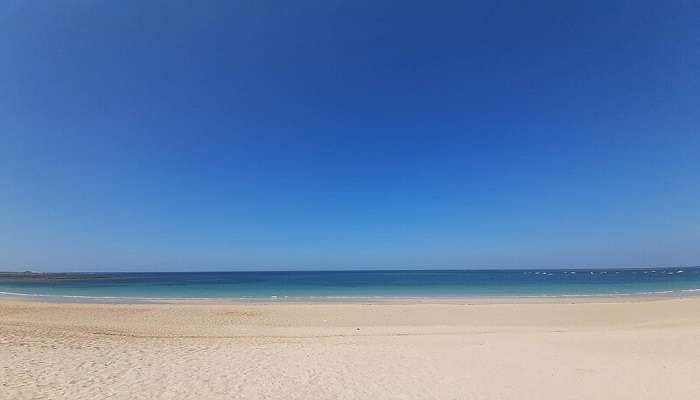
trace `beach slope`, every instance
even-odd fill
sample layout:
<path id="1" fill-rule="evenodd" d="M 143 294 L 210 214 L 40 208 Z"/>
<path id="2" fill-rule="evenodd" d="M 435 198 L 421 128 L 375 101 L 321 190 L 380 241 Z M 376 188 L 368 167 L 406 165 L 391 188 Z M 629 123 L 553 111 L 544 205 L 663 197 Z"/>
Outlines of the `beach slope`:
<path id="1" fill-rule="evenodd" d="M 359 304 L 226 304 L 222 303 L 132 304 L 63 304 L 0 299 L 0 399 L 413 399 L 677 399 L 700 399 L 700 297 L 666 299 L 510 301 L 452 301 L 440 303 L 410 302 Z"/>

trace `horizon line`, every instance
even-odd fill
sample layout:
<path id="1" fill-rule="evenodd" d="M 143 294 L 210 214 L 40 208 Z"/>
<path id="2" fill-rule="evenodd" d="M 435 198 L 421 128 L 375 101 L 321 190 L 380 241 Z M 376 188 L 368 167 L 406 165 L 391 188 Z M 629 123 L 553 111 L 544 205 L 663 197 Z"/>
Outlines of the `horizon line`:
<path id="1" fill-rule="evenodd" d="M 688 268 L 700 268 L 700 265 L 667 265 L 665 266 L 637 266 L 633 267 L 595 266 L 555 267 L 534 267 L 530 266 L 524 267 L 451 267 L 362 267 L 355 269 L 340 268 L 336 269 L 317 269 L 313 268 L 299 269 L 293 269 L 289 267 L 271 267 L 274 269 L 223 269 L 189 270 L 108 270 L 68 270 L 44 271 L 28 269 L 20 270 L 0 270 L 0 274 L 35 274 L 39 275 L 58 274 L 95 274 L 128 273 L 142 274 L 155 273 L 235 273 L 266 272 L 270 273 L 281 272 L 390 272 L 413 271 L 516 271 L 539 270 L 558 270 L 562 271 L 571 270 L 642 270 Z"/>

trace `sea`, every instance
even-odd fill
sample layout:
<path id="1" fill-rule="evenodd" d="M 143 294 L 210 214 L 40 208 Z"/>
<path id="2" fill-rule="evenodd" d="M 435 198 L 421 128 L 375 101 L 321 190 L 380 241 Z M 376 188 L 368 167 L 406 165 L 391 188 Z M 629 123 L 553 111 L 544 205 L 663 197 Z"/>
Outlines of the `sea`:
<path id="1" fill-rule="evenodd" d="M 374 299 L 405 299 L 502 297 L 655 296 L 661 295 L 676 296 L 700 294 L 700 267 L 685 268 L 603 269 L 535 269 L 489 270 L 376 270 L 354 271 L 268 271 L 246 272 L 175 272 L 55 273 L 0 273 L 0 296 L 22 296 L 55 299 L 126 301 L 170 299 L 210 299 L 266 301 L 343 301 Z"/>

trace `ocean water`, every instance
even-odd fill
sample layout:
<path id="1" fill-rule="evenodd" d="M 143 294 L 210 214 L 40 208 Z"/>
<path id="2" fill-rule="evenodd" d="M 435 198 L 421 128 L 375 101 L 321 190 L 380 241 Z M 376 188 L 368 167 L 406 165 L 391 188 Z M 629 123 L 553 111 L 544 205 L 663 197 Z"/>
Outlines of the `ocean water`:
<path id="1" fill-rule="evenodd" d="M 0 295 L 43 296 L 80 299 L 241 299 L 282 301 L 289 300 L 317 300 L 385 298 L 507 297 L 514 296 L 538 297 L 557 296 L 666 295 L 700 294 L 700 267 L 690 268 L 564 270 L 450 270 L 334 271 L 244 272 L 102 273 L 38 274 L 0 274 Z"/>

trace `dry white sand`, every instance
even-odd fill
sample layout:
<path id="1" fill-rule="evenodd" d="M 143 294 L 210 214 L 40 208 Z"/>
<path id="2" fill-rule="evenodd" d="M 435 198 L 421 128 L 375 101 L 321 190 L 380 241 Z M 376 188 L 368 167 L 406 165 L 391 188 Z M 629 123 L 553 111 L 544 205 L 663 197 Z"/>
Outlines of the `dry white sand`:
<path id="1" fill-rule="evenodd" d="M 700 298 L 580 302 L 573 304 L 559 301 L 505 304 L 455 302 L 446 304 L 405 303 L 391 304 L 147 304 L 135 305 L 57 304 L 0 299 L 0 399 L 422 399 L 700 399 Z"/>

